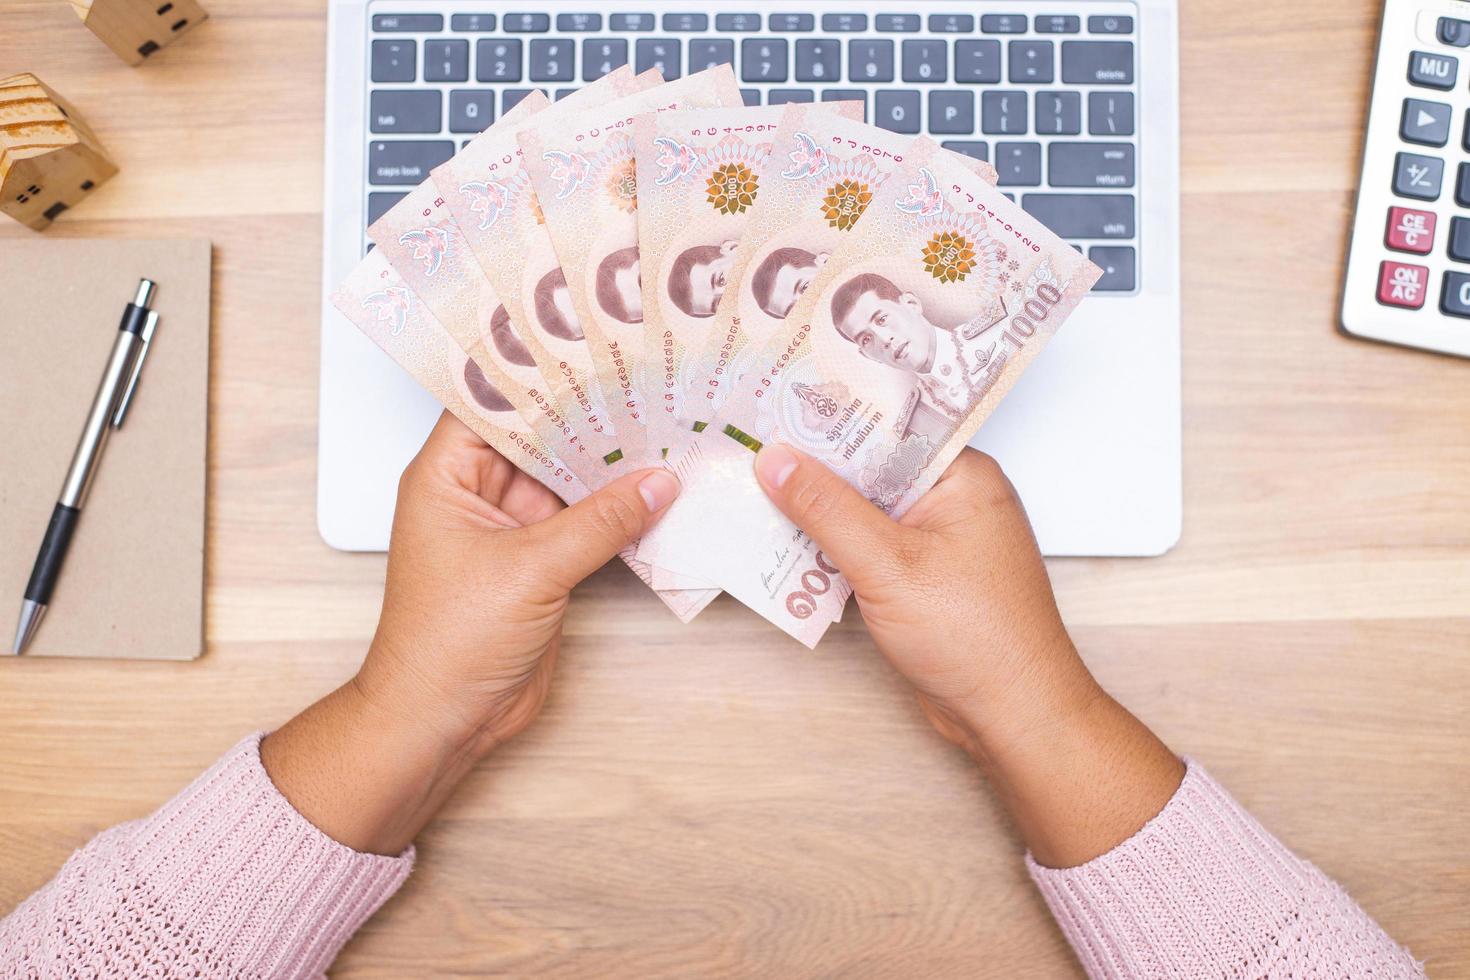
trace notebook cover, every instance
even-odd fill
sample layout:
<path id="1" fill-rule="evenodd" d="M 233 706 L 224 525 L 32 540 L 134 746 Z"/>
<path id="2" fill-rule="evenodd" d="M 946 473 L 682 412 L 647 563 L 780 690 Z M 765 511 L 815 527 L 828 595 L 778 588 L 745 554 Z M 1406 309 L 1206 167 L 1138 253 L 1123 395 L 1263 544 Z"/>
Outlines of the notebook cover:
<path id="1" fill-rule="evenodd" d="M 111 433 L 49 609 L 25 655 L 190 660 L 202 652 L 211 253 L 207 239 L 139 240 L 0 240 L 0 654 L 12 653 L 16 620 L 31 567 L 116 334 L 121 313 L 144 276 L 158 283 L 153 306 L 159 313 L 158 327 L 125 425 Z"/>

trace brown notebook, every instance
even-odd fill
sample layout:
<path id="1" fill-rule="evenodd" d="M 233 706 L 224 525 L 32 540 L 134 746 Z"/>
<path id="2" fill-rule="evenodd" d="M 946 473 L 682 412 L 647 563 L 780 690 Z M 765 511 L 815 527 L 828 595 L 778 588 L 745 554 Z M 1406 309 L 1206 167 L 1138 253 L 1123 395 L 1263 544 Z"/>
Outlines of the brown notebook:
<path id="1" fill-rule="evenodd" d="M 157 282 L 158 327 L 124 425 L 111 434 L 47 612 L 25 656 L 193 659 L 202 652 L 207 411 L 211 254 L 208 240 L 26 240 L 0 241 L 0 655 L 12 652 L 16 620 L 29 574 L 126 305 L 144 276 Z"/>

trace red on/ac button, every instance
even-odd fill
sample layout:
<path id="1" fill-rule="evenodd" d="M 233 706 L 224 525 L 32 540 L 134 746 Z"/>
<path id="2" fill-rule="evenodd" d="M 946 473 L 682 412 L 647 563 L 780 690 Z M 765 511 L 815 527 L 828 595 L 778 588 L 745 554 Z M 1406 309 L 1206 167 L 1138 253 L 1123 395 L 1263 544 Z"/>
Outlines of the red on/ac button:
<path id="1" fill-rule="evenodd" d="M 1427 291 L 1429 271 L 1427 267 L 1384 260 L 1381 265 L 1377 298 L 1380 304 L 1416 310 L 1423 307 Z"/>
<path id="2" fill-rule="evenodd" d="M 1386 244 L 1390 249 L 1424 255 L 1432 251 L 1436 225 L 1436 215 L 1432 212 L 1400 207 L 1389 208 Z"/>

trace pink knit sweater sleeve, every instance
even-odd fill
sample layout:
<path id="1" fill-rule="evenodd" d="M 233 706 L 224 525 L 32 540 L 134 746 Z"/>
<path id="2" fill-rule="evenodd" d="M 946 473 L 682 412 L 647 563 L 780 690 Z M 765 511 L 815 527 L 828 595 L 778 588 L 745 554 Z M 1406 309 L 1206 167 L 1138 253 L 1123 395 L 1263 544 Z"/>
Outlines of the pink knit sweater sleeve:
<path id="1" fill-rule="evenodd" d="M 1296 857 L 1237 804 L 1200 766 L 1189 760 L 1182 785 L 1160 813 L 1132 837 L 1104 855 L 1073 869 L 1047 869 L 1027 857 L 1028 870 L 1090 978 L 1113 980 L 1152 978 L 1372 978 L 1378 980 L 1424 977 L 1423 967 L 1397 945 L 1339 886 L 1311 864 Z"/>
<path id="2" fill-rule="evenodd" d="M 73 855 L 55 877 L 0 922 L 0 978 L 151 977 L 296 978 L 321 976 L 345 942 L 405 880 L 414 864 L 412 848 L 396 858 L 358 853 L 332 840 L 295 811 L 274 787 L 259 758 L 260 733 L 243 740 L 170 802 L 148 817 L 104 831 Z"/>

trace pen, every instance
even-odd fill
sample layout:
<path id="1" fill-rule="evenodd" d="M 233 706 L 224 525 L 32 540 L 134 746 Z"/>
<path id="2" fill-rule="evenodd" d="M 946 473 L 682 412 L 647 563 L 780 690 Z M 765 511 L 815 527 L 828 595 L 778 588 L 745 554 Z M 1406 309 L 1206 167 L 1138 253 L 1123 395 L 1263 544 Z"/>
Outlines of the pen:
<path id="1" fill-rule="evenodd" d="M 14 645 L 16 654 L 22 654 L 33 639 L 53 593 L 67 551 L 111 430 L 121 426 L 131 403 L 159 315 L 148 307 L 156 287 L 153 281 L 141 278 L 133 300 L 125 307 L 116 338 L 25 589 Z"/>

